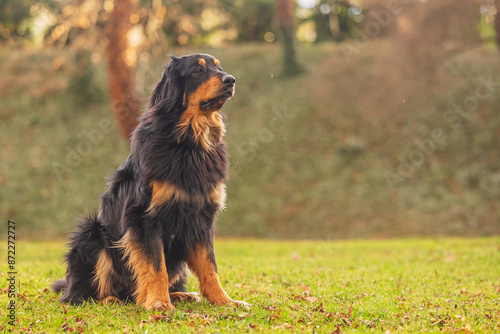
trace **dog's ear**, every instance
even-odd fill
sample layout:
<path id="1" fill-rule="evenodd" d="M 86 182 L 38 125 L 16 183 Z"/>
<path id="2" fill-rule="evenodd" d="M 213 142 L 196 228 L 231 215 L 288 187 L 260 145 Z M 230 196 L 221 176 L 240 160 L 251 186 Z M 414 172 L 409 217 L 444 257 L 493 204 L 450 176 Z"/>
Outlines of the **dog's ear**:
<path id="1" fill-rule="evenodd" d="M 178 57 L 171 56 L 171 61 L 165 67 L 160 81 L 154 89 L 150 99 L 149 107 L 157 111 L 168 112 L 178 104 L 176 103 L 182 103 L 182 98 L 184 91 L 184 84 L 182 76 L 180 72 L 180 62 Z"/>

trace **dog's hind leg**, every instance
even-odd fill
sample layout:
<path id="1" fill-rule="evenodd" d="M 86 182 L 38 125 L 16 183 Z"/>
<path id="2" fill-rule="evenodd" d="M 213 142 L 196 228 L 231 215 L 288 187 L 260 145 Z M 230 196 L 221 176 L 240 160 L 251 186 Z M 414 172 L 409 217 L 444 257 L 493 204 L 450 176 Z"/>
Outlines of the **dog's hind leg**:
<path id="1" fill-rule="evenodd" d="M 186 284 L 187 269 L 182 270 L 177 279 L 169 288 L 170 297 L 172 301 L 176 301 L 181 300 L 190 302 L 194 301 L 198 301 L 200 300 L 199 296 L 197 292 L 186 292 L 185 284 Z"/>
<path id="2" fill-rule="evenodd" d="M 120 304 L 128 299 L 133 291 L 133 282 L 129 271 L 123 266 L 122 253 L 115 247 L 106 247 L 99 252 L 92 283 L 97 289 L 97 300 L 106 305 L 118 303 Z"/>
<path id="3" fill-rule="evenodd" d="M 169 294 L 172 301 L 179 301 L 179 300 L 191 302 L 194 301 L 198 301 L 200 300 L 199 296 L 197 292 L 174 292 Z"/>
<path id="4" fill-rule="evenodd" d="M 110 258 L 109 252 L 105 247 L 99 252 L 97 261 L 94 272 L 95 274 L 93 278 L 92 283 L 97 286 L 97 299 L 101 301 L 108 298 L 113 298 L 117 299 L 112 286 L 114 270 L 113 262 L 111 256 Z"/>

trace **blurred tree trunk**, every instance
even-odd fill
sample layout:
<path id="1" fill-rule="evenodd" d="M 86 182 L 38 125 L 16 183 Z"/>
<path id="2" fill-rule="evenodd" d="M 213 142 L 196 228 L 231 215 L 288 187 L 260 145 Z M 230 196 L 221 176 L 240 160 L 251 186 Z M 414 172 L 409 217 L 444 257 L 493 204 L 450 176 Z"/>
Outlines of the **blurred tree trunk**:
<path id="1" fill-rule="evenodd" d="M 344 30 L 346 29 L 345 24 L 345 18 L 342 18 L 338 9 L 342 6 L 347 7 L 346 0 L 334 0 L 333 3 L 332 10 L 330 10 L 329 17 L 330 27 L 330 31 L 335 41 L 342 41 L 344 38 Z"/>
<path id="2" fill-rule="evenodd" d="M 297 62 L 294 44 L 294 37 L 295 33 L 293 12 L 294 8 L 294 0 L 276 0 L 276 16 L 282 37 L 284 66 L 283 73 L 285 75 L 294 75 L 301 72 L 302 68 Z"/>
<path id="3" fill-rule="evenodd" d="M 140 112 L 140 107 L 135 89 L 135 67 L 136 55 L 130 48 L 128 41 L 127 35 L 133 26 L 130 22 L 130 15 L 134 13 L 137 6 L 137 0 L 113 0 L 114 8 L 110 15 L 105 27 L 105 34 L 108 41 L 106 48 L 106 53 L 108 68 L 108 73 L 110 88 L 110 95 L 116 120 L 118 121 L 120 134 L 128 140 L 132 132 L 138 123 Z"/>
<path id="4" fill-rule="evenodd" d="M 497 48 L 499 48 L 500 50 L 500 0 L 495 0 L 495 4 L 497 11 L 495 19 L 495 24 L 496 38 Z"/>

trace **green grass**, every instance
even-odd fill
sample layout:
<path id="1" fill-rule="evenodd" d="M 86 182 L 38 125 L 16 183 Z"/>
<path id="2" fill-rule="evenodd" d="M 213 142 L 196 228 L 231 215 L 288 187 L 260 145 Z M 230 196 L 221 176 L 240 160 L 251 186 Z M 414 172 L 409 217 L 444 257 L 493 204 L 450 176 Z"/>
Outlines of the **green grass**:
<path id="1" fill-rule="evenodd" d="M 6 325 L 6 307 L 0 308 L 4 332 L 17 332 L 54 333 L 63 331 L 109 333 L 214 332 L 284 332 L 351 333 L 356 332 L 391 333 L 399 332 L 414 333 L 494 333 L 500 330 L 500 238 L 483 239 L 455 239 L 321 242 L 264 241 L 229 239 L 218 240 L 216 246 L 221 282 L 231 297 L 254 304 L 250 309 L 211 306 L 205 301 L 198 303 L 177 302 L 175 311 L 171 313 L 149 312 L 132 304 L 107 306 L 91 303 L 76 307 L 61 305 L 54 294 L 47 289 L 54 280 L 62 277 L 65 269 L 61 259 L 65 247 L 62 242 L 45 243 L 18 241 L 17 268 L 20 291 L 18 297 L 17 322 L 14 327 Z M 0 295 L 2 305 L 6 305 L 8 299 L 4 289 Z M 197 290 L 196 282 L 191 278 L 190 289 Z M 4 270 L 0 275 L 0 279 L 5 282 L 6 275 Z M 0 257 L 5 259 L 5 248 Z"/>

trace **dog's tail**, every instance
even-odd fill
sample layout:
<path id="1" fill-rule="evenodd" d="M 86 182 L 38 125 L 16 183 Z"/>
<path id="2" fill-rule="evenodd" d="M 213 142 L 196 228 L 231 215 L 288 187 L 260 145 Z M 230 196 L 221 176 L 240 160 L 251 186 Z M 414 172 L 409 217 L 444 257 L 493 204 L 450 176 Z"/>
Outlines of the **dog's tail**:
<path id="1" fill-rule="evenodd" d="M 77 304 L 85 300 L 92 298 L 96 298 L 97 291 L 93 283 L 94 274 L 99 255 L 102 250 L 110 246 L 110 239 L 105 227 L 94 214 L 83 219 L 78 226 L 77 230 L 74 234 L 70 241 L 70 249 L 66 256 L 67 267 L 65 280 L 59 280 L 53 283 L 52 288 L 56 293 L 62 291 L 64 292 L 60 299 L 63 302 L 69 302 L 73 304 Z"/>
<path id="2" fill-rule="evenodd" d="M 61 291 L 66 289 L 68 285 L 67 281 L 65 279 L 61 279 L 54 282 L 51 287 L 54 292 L 57 293 L 61 292 Z"/>

